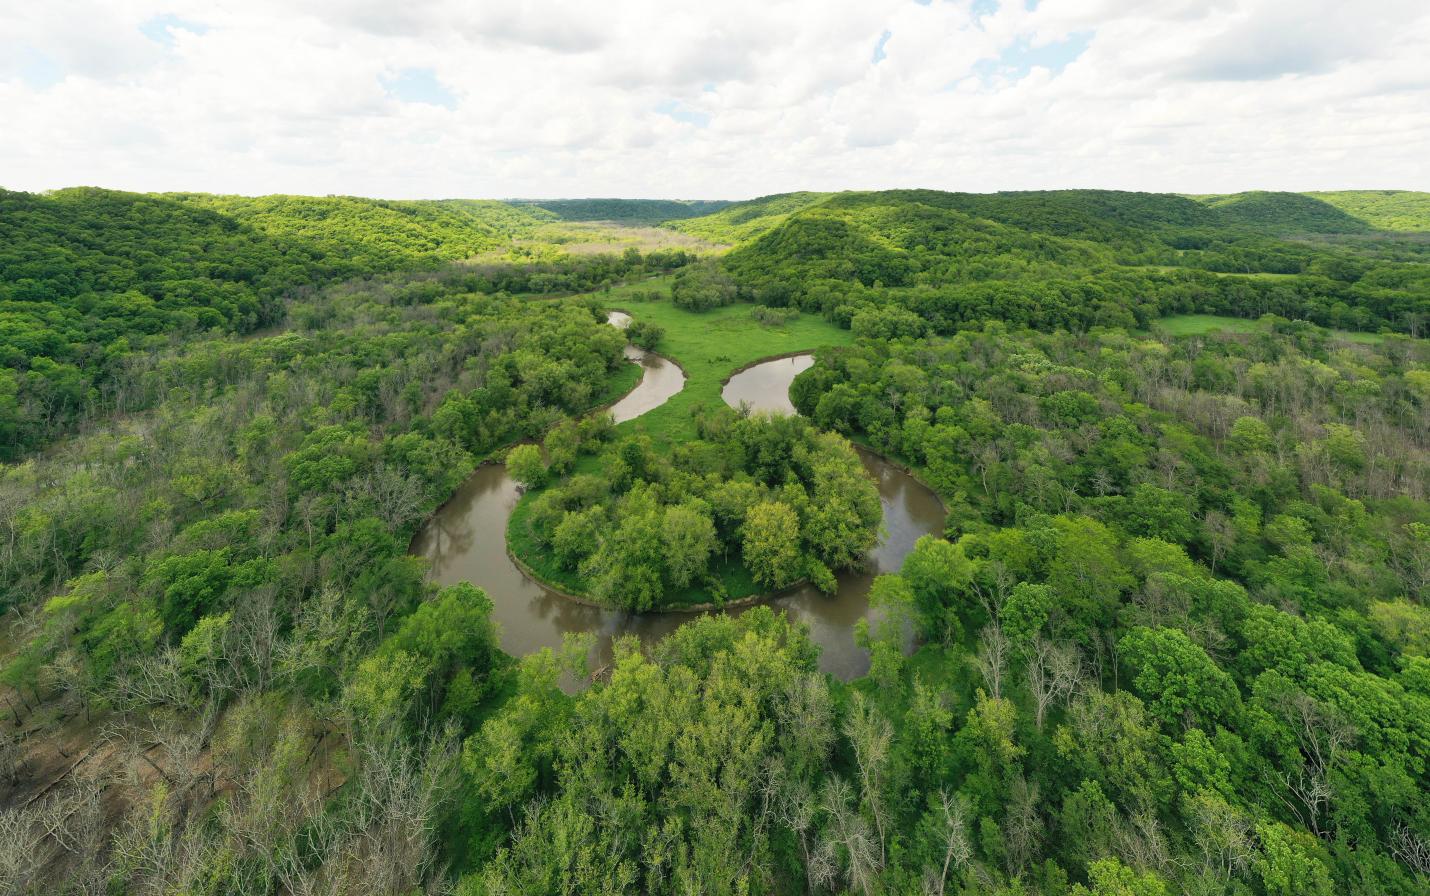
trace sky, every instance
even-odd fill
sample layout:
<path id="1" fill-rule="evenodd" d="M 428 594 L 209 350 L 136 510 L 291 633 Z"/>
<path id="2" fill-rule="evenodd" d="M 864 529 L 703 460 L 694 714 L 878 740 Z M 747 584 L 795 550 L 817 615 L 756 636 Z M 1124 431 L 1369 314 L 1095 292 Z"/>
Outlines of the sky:
<path id="1" fill-rule="evenodd" d="M 83 184 L 135 190 L 368 195 L 393 198 L 530 197 L 745 198 L 784 191 L 920 187 L 973 191 L 1086 187 L 1198 193 L 1264 189 L 1430 189 L 1430 3 L 1425 0 L 682 0 L 167 0 L 0 0 L 0 187 L 35 191 Z"/>

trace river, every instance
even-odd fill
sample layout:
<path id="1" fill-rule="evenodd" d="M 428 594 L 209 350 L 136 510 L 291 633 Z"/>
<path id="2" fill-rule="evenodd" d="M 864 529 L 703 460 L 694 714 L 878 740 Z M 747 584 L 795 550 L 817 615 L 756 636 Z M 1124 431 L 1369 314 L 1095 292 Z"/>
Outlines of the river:
<path id="1" fill-rule="evenodd" d="M 431 578 L 442 586 L 466 580 L 484 589 L 492 600 L 504 650 L 518 657 L 546 647 L 559 648 L 566 633 L 592 632 L 597 635 L 596 669 L 608 662 L 613 637 L 632 633 L 651 644 L 693 617 L 690 613 L 660 612 L 638 614 L 577 604 L 527 578 L 507 555 L 505 544 L 506 525 L 521 492 L 500 464 L 479 467 L 414 540 L 413 550 L 431 560 Z M 875 575 L 897 571 L 920 535 L 941 533 L 945 514 L 938 497 L 907 474 L 875 454 L 860 449 L 859 458 L 878 484 L 885 526 L 864 570 L 840 574 L 836 594 L 826 595 L 807 585 L 767 601 L 809 625 L 812 640 L 822 647 L 820 669 L 846 680 L 867 672 L 869 656 L 852 642 L 855 622 L 869 614 L 868 591 Z M 760 363 L 731 377 L 723 393 L 727 401 L 746 401 L 755 410 L 794 412 L 787 395 L 793 377 L 813 363 L 810 355 Z M 645 366 L 645 375 L 635 390 L 611 408 L 620 423 L 660 405 L 683 386 L 684 376 L 676 364 L 632 346 L 627 355 Z M 610 322 L 622 327 L 630 318 L 613 311 Z"/>

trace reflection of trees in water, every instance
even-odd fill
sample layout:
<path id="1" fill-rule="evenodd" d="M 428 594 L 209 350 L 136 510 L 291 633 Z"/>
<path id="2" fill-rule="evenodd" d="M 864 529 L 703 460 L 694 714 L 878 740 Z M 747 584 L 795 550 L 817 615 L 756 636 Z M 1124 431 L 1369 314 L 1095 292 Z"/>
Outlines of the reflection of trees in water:
<path id="1" fill-rule="evenodd" d="M 429 575 L 436 579 L 445 569 L 449 560 L 455 561 L 471 552 L 475 539 L 474 528 L 465 514 L 450 515 L 445 513 L 439 513 L 432 518 L 424 532 L 419 546 L 420 552 L 431 561 Z"/>

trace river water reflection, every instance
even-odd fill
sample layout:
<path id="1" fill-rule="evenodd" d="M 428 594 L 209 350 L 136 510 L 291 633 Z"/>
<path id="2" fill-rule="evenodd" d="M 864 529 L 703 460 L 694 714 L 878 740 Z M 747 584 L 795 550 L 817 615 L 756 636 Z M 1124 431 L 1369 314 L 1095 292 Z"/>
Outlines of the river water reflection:
<path id="1" fill-rule="evenodd" d="M 504 650 L 518 657 L 546 647 L 559 648 L 566 633 L 591 632 L 597 635 L 596 668 L 608 662 L 613 637 L 631 633 L 651 644 L 694 616 L 688 613 L 630 613 L 581 605 L 549 590 L 526 577 L 505 552 L 506 524 L 521 493 L 500 464 L 478 469 L 434 517 L 414 541 L 413 550 L 432 561 L 431 577 L 443 586 L 466 580 L 484 589 L 492 599 Z M 869 657 L 852 642 L 855 623 L 869 614 L 868 591 L 877 574 L 897 571 L 920 535 L 942 532 L 945 513 L 936 496 L 901 470 L 875 454 L 859 450 L 861 461 L 878 483 L 885 529 L 864 570 L 840 574 L 836 594 L 826 596 L 810 586 L 796 589 L 767 602 L 809 625 L 812 639 L 822 647 L 820 668 L 845 680 L 866 672 Z M 747 401 L 756 409 L 789 412 L 788 388 L 795 375 L 813 362 L 809 355 L 762 363 L 732 377 L 724 392 L 727 401 Z M 650 395 L 627 407 L 643 413 L 677 393 L 685 378 L 676 365 L 658 356 L 644 352 L 636 359 L 646 364 L 645 378 L 633 393 L 614 407 L 621 408 L 650 386 Z M 650 398 L 670 388 L 672 369 L 677 386 L 651 405 Z M 616 312 L 611 323 L 621 324 Z"/>

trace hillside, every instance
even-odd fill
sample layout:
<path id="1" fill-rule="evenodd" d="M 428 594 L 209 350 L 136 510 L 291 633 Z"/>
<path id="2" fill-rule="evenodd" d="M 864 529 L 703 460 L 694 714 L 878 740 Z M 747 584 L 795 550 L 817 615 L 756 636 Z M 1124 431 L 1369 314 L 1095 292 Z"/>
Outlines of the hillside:
<path id="1" fill-rule="evenodd" d="M 748 296 L 771 305 L 791 304 L 850 322 L 861 312 L 902 307 L 937 332 L 949 332 L 971 322 L 995 318 L 1036 327 L 1140 326 L 1164 314 L 1194 312 L 1250 316 L 1272 313 L 1346 330 L 1417 329 L 1430 314 L 1430 266 L 1378 258 L 1364 247 L 1375 238 L 1366 225 L 1317 200 L 1295 194 L 1252 194 L 1196 200 L 1172 195 L 1076 190 L 990 194 L 899 191 L 842 193 L 784 215 L 756 217 L 762 228 L 727 255 L 724 266 Z M 681 224 L 683 228 L 728 227 L 730 210 Z M 1289 226 L 1321 237 L 1320 242 L 1283 236 Z"/>
<path id="2" fill-rule="evenodd" d="M 210 329 L 244 335 L 282 319 L 285 297 L 336 280 L 389 273 L 482 255 L 496 260 L 471 271 L 471 290 L 556 293 L 592 288 L 643 262 L 598 252 L 557 270 L 556 261 L 570 244 L 606 239 L 602 230 L 551 233 L 561 226 L 552 212 L 494 201 L 394 201 L 335 196 L 226 196 L 188 193 L 141 194 L 91 188 L 74 188 L 42 194 L 0 191 L 0 461 L 47 442 L 88 413 L 131 409 L 155 397 L 134 385 L 145 353 Z M 670 249 L 655 261 L 667 267 L 684 263 L 684 252 Z M 531 259 L 533 243 L 544 250 L 539 261 Z"/>
<path id="3" fill-rule="evenodd" d="M 432 201 L 392 201 L 339 196 L 320 197 L 277 195 L 254 197 L 184 193 L 160 194 L 158 198 L 216 212 L 276 239 L 291 241 L 318 250 L 324 259 L 360 271 L 390 270 L 413 263 L 464 258 L 507 245 L 514 237 L 526 234 L 548 216 L 495 201 L 454 200 Z"/>
<path id="4" fill-rule="evenodd" d="M 1274 233 L 1359 234 L 1372 230 L 1367 223 L 1326 202 L 1308 195 L 1285 192 L 1253 191 L 1227 195 L 1213 195 L 1197 197 L 1199 201 L 1218 212 L 1220 220 L 1225 224 L 1242 225 Z"/>
<path id="5" fill-rule="evenodd" d="M 782 223 L 792 214 L 820 203 L 833 194 L 807 192 L 795 192 L 768 196 L 746 201 L 733 203 L 714 213 L 672 224 L 677 229 L 712 242 L 733 245 L 758 237 Z"/>
<path id="6" fill-rule="evenodd" d="M 1348 191 L 1314 192 L 1304 194 L 1330 205 L 1373 228 L 1384 231 L 1418 233 L 1430 233 L 1430 193 L 1398 190 L 1378 190 L 1374 191 Z"/>
<path id="7" fill-rule="evenodd" d="M 548 212 L 563 221 L 604 221 L 631 224 L 656 224 L 712 214 L 731 203 L 723 200 L 640 200 L 612 198 L 608 199 L 511 200 L 508 204 L 519 209 L 538 209 Z"/>

